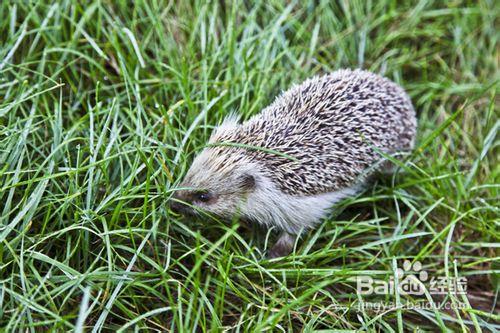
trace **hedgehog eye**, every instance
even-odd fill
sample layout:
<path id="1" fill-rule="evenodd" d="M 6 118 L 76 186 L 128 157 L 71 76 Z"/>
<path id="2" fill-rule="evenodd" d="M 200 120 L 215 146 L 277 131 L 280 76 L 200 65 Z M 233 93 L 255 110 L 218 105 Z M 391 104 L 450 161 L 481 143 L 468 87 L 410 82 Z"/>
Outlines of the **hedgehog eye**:
<path id="1" fill-rule="evenodd" d="M 211 198 L 211 194 L 210 196 L 209 192 L 203 191 L 195 194 L 195 197 L 197 201 L 204 202 L 208 202 Z"/>

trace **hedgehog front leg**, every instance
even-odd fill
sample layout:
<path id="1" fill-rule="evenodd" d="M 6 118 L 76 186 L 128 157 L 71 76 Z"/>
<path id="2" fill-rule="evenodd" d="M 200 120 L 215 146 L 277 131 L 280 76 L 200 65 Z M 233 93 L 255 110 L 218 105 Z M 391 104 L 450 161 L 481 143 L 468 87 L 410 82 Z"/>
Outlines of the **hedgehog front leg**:
<path id="1" fill-rule="evenodd" d="M 291 253 L 293 249 L 297 235 L 293 235 L 284 231 L 280 234 L 279 238 L 272 248 L 269 251 L 268 257 L 271 259 L 281 257 L 283 257 Z"/>

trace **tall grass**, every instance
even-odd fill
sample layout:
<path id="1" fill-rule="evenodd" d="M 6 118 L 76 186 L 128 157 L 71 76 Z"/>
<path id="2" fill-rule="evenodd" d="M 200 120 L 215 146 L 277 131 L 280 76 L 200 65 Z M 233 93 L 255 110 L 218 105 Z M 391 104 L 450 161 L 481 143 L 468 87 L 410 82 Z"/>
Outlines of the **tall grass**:
<path id="1" fill-rule="evenodd" d="M 0 323 L 5 331 L 124 331 L 140 329 L 177 332 L 212 331 L 381 331 L 495 331 L 500 329 L 498 308 L 499 262 L 498 64 L 498 5 L 493 1 L 338 1 L 210 1 L 55 1 L 1 1 L 0 13 Z M 382 178 L 360 196 L 344 201 L 317 230 L 305 234 L 290 258 L 266 261 L 264 252 L 275 235 L 273 230 L 210 219 L 187 220 L 169 211 L 167 202 L 193 157 L 205 143 L 213 127 L 232 111 L 248 118 L 270 103 L 275 95 L 302 79 L 344 67 L 359 67 L 381 73 L 406 87 L 419 114 L 418 149 L 395 175 Z M 356 294 L 356 277 L 363 275 L 387 282 L 406 259 L 422 262 L 430 276 L 467 277 L 467 298 L 443 295 L 452 302 L 465 302 L 467 306 L 459 310 L 409 308 L 416 298 L 403 295 L 365 296 Z M 393 301 L 400 305 L 382 312 L 359 309 L 360 302 Z"/>

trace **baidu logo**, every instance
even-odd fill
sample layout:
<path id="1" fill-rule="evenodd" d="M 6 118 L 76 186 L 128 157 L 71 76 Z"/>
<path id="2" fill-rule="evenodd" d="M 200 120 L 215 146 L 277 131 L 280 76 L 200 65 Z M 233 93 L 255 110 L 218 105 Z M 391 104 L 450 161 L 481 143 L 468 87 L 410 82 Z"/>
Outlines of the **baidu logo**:
<path id="1" fill-rule="evenodd" d="M 427 292 L 430 294 L 465 294 L 467 289 L 467 279 L 464 277 L 449 277 L 443 276 L 431 277 L 419 261 L 414 261 L 413 263 L 409 260 L 404 260 L 402 268 L 397 268 L 395 275 L 390 277 L 388 281 L 384 280 L 376 280 L 371 276 L 361 276 L 357 277 L 357 293 L 363 295 L 370 295 L 374 294 L 379 295 L 395 294 L 396 292 L 402 295 L 423 295 Z"/>

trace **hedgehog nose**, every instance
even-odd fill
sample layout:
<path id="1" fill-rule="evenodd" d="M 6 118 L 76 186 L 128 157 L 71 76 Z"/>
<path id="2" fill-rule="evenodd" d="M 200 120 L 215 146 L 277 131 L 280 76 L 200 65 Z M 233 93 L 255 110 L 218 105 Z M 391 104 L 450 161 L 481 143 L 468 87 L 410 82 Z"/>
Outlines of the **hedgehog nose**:
<path id="1" fill-rule="evenodd" d="M 183 202 L 186 200 L 185 195 L 182 194 L 184 193 L 175 193 L 170 200 L 169 204 L 170 208 L 174 213 L 181 214 L 185 214 L 189 211 L 189 206 L 185 203 Z"/>
<path id="2" fill-rule="evenodd" d="M 171 210 L 175 213 L 180 214 L 184 212 L 187 207 L 186 205 L 178 201 L 171 200 L 169 204 Z"/>

